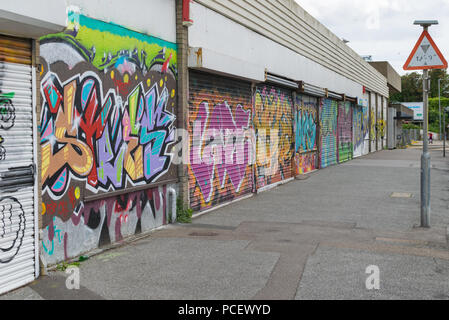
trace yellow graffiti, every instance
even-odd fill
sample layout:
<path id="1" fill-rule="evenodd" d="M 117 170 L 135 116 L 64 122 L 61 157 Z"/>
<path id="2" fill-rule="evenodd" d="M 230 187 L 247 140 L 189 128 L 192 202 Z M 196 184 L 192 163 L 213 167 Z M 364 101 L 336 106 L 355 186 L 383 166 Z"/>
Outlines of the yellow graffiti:
<path id="1" fill-rule="evenodd" d="M 263 173 L 266 177 L 281 174 L 281 178 L 285 174 L 290 172 L 293 152 L 292 147 L 293 130 L 292 125 L 292 108 L 291 101 L 286 97 L 282 97 L 279 93 L 263 94 L 258 91 L 255 96 L 255 108 L 256 112 L 254 122 L 254 126 L 258 133 L 256 148 L 257 157 L 256 158 L 256 163 L 259 173 Z"/>
<path id="2" fill-rule="evenodd" d="M 377 121 L 377 128 L 378 132 L 382 138 L 383 137 L 385 136 L 385 130 L 386 124 L 385 120 L 380 119 L 380 120 Z"/>
<path id="3" fill-rule="evenodd" d="M 75 198 L 78 199 L 80 198 L 80 188 L 78 187 L 75 188 L 75 192 L 74 195 L 75 193 Z"/>
<path id="4" fill-rule="evenodd" d="M 42 146 L 42 168 L 41 175 L 43 182 L 55 175 L 59 169 L 69 162 L 72 169 L 75 173 L 81 176 L 87 176 L 93 166 L 93 155 L 91 150 L 88 145 L 82 142 L 77 139 L 77 127 L 73 122 L 75 109 L 74 106 L 74 93 L 76 90 L 76 81 L 73 81 L 64 88 L 64 94 L 65 108 L 59 108 L 55 124 L 56 129 L 55 133 L 55 137 L 60 145 L 64 146 L 54 154 L 53 151 L 53 144 L 49 141 Z"/>
<path id="5" fill-rule="evenodd" d="M 125 156 L 125 163 L 124 167 L 126 171 L 132 180 L 137 180 L 143 177 L 144 174 L 143 169 L 143 148 L 139 143 L 137 138 L 133 138 L 129 141 Z M 134 150 L 137 146 L 137 148 L 134 152 Z"/>
<path id="6" fill-rule="evenodd" d="M 370 113 L 370 139 L 373 140 L 375 139 L 376 133 L 376 128 L 375 115 L 374 108 L 371 108 Z"/>

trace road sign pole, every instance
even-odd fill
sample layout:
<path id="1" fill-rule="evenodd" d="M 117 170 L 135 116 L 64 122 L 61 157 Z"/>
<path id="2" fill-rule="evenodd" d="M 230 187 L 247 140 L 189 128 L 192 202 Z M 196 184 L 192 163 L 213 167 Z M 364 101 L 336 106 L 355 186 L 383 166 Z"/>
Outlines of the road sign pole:
<path id="1" fill-rule="evenodd" d="M 430 155 L 428 151 L 428 96 L 429 86 L 428 75 L 428 71 L 426 68 L 423 72 L 423 110 L 424 114 L 423 133 L 423 152 L 421 158 L 421 228 L 430 228 Z"/>
<path id="2" fill-rule="evenodd" d="M 421 158 L 421 227 L 426 228 L 430 228 L 430 156 L 428 149 L 428 97 L 430 86 L 428 69 L 448 69 L 448 64 L 428 32 L 428 28 L 432 25 L 438 24 L 438 20 L 416 20 L 413 25 L 419 25 L 423 27 L 423 31 L 404 66 L 404 70 L 423 70 L 423 111 L 424 115 L 423 128 L 423 152 Z"/>
<path id="3" fill-rule="evenodd" d="M 443 157 L 446 157 L 446 133 L 447 129 L 445 123 L 445 121 L 446 113 L 443 113 L 443 126 L 444 130 L 443 139 Z"/>
<path id="4" fill-rule="evenodd" d="M 439 136 L 439 140 L 443 139 L 442 138 L 442 131 L 441 114 L 441 105 L 440 88 L 440 81 L 443 79 L 439 78 L 438 81 L 438 89 L 439 105 Z"/>
<path id="5" fill-rule="evenodd" d="M 447 130 L 445 121 L 446 115 L 446 109 L 448 108 L 447 106 L 444 110 L 443 115 L 443 127 L 444 131 L 443 147 L 443 157 L 446 157 L 446 138 L 447 138 L 446 134 Z"/>

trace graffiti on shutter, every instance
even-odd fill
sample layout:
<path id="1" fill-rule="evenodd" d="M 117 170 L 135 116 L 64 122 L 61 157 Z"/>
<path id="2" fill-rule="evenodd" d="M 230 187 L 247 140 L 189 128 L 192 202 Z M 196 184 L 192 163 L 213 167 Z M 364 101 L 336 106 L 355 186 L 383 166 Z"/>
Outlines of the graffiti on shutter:
<path id="1" fill-rule="evenodd" d="M 370 152 L 375 152 L 376 150 L 376 135 L 377 137 L 376 130 L 376 124 L 377 120 L 376 113 L 375 94 L 371 93 L 370 96 L 370 111 L 369 109 L 370 116 L 370 120 L 369 118 L 370 124 Z"/>
<path id="2" fill-rule="evenodd" d="M 320 146 L 320 159 L 321 169 L 337 163 L 337 154 L 338 150 L 337 141 L 337 136 L 338 132 L 337 127 L 338 102 L 331 99 L 326 99 L 324 98 L 320 100 Z"/>
<path id="3" fill-rule="evenodd" d="M 189 81 L 190 91 L 189 115 L 190 157 L 189 172 L 190 200 L 191 208 L 195 210 L 203 210 L 252 192 L 253 184 L 253 138 L 251 134 L 251 84 L 198 72 L 191 72 Z"/>
<path id="4" fill-rule="evenodd" d="M 369 107 L 367 106 L 363 106 L 362 108 L 363 122 L 362 122 L 364 138 L 364 144 L 362 150 L 362 155 L 367 155 L 369 152 L 369 146 L 370 142 L 369 137 L 369 132 L 370 128 L 369 121 Z"/>
<path id="5" fill-rule="evenodd" d="M 138 233 L 146 231 L 166 223 L 167 186 L 163 185 L 138 192 L 135 188 L 176 178 L 177 170 L 173 164 L 171 151 L 175 134 L 175 113 L 177 74 L 177 53 L 175 44 L 75 13 L 68 13 L 69 24 L 64 32 L 44 36 L 40 40 L 40 50 L 42 63 L 40 136 L 42 164 L 41 172 L 42 184 L 43 233 L 42 246 L 44 255 L 48 263 L 54 263 Z M 108 195 L 111 191 L 121 195 Z"/>
<path id="6" fill-rule="evenodd" d="M 337 119 L 338 126 L 338 162 L 341 163 L 352 159 L 353 155 L 352 129 L 352 106 L 350 102 L 346 101 L 347 102 L 338 102 L 338 121 Z"/>
<path id="7" fill-rule="evenodd" d="M 294 119 L 295 143 L 295 174 L 298 175 L 307 173 L 317 169 L 318 161 L 317 147 L 318 127 L 318 99 L 313 97 L 298 94 L 295 98 Z"/>
<path id="8" fill-rule="evenodd" d="M 257 189 L 273 184 L 292 177 L 293 141 L 293 118 L 292 114 L 293 106 L 292 95 L 290 91 L 280 88 L 268 85 L 261 85 L 257 87 L 254 98 L 254 112 L 253 123 L 257 139 L 256 146 L 256 177 Z"/>
<path id="9" fill-rule="evenodd" d="M 377 146 L 376 150 L 378 150 L 378 151 L 382 149 L 382 132 L 383 128 L 382 109 L 382 105 L 381 96 L 377 94 L 376 95 L 376 139 L 377 143 L 376 146 Z"/>
<path id="10" fill-rule="evenodd" d="M 353 111 L 353 141 L 354 145 L 353 148 L 353 152 L 354 158 L 362 156 L 367 148 L 367 142 L 368 134 L 367 111 L 367 107 L 362 106 L 354 106 Z"/>

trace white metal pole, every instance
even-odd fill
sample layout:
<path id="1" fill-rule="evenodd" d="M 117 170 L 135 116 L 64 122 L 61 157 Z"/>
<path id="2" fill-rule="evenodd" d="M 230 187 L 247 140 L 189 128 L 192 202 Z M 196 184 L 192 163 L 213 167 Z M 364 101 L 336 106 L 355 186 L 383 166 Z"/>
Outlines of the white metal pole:
<path id="1" fill-rule="evenodd" d="M 429 88 L 428 77 L 428 71 L 426 68 L 423 72 L 423 103 L 424 107 L 423 140 L 423 153 L 421 157 L 421 227 L 426 228 L 430 228 L 430 154 L 428 151 L 428 92 Z"/>

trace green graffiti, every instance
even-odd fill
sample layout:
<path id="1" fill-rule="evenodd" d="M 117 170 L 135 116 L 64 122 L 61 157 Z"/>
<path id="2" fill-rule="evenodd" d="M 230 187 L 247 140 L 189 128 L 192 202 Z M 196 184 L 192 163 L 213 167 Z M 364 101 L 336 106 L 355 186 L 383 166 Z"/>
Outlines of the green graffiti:
<path id="1" fill-rule="evenodd" d="M 87 61 L 91 63 L 99 70 L 104 70 L 113 67 L 123 57 L 122 53 L 126 49 L 128 58 L 130 55 L 135 61 L 149 69 L 155 64 L 162 64 L 169 58 L 168 68 L 176 75 L 177 73 L 177 44 L 131 30 L 113 23 L 108 23 L 90 18 L 83 15 L 71 12 L 68 16 L 69 23 L 65 31 L 60 33 L 47 35 L 40 38 L 41 45 L 48 42 L 59 42 L 65 43 L 71 46 Z"/>

